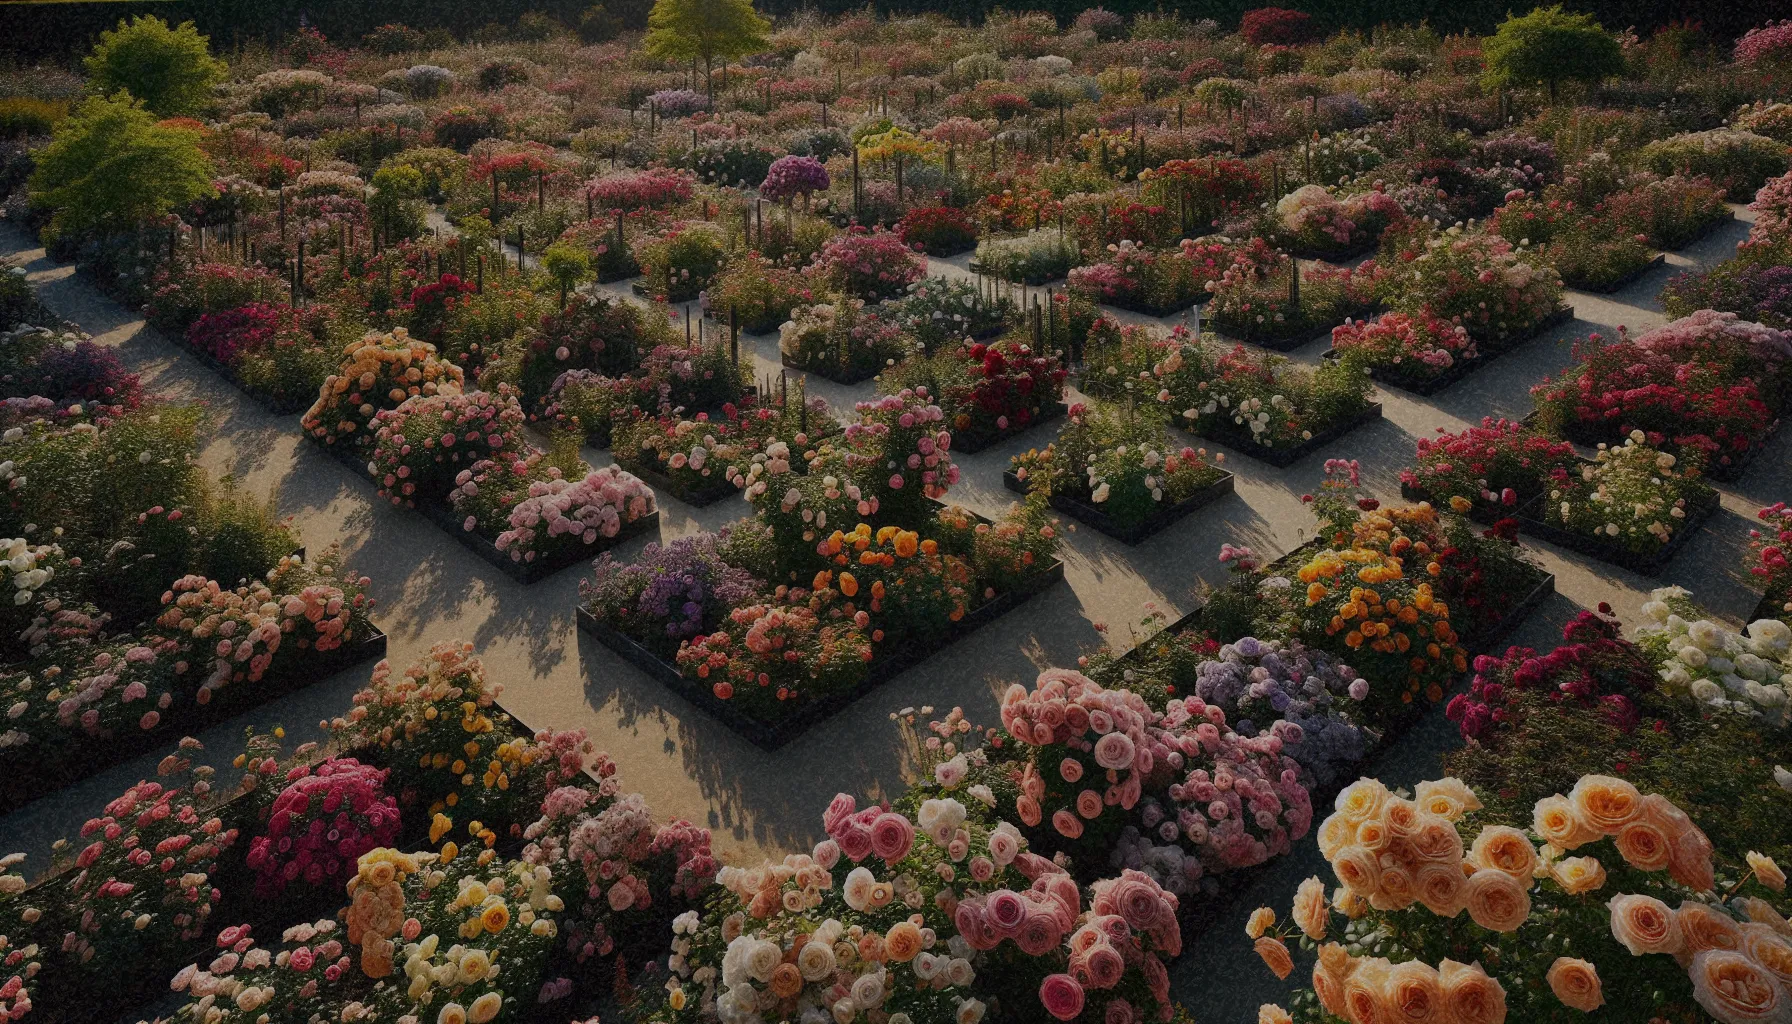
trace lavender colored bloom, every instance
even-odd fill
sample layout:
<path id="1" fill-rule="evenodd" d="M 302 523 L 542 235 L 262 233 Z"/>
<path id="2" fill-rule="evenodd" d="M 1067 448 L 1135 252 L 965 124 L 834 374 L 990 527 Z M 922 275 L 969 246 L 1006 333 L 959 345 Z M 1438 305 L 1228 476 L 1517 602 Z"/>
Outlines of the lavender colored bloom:
<path id="1" fill-rule="evenodd" d="M 720 534 L 701 534 L 677 540 L 668 545 L 649 543 L 634 563 L 619 562 L 607 551 L 594 565 L 594 578 L 581 582 L 581 601 L 599 619 L 655 650 L 674 654 L 683 640 L 714 630 L 729 607 L 752 597 L 764 586 L 748 572 L 725 563 L 717 549 L 726 538 L 726 529 Z"/>
<path id="2" fill-rule="evenodd" d="M 829 174 L 820 160 L 807 156 L 783 156 L 772 163 L 760 188 L 761 195 L 774 201 L 781 201 L 827 190 L 831 183 Z"/>
<path id="3" fill-rule="evenodd" d="M 659 90 L 648 98 L 649 104 L 654 107 L 659 116 L 675 118 L 684 117 L 709 109 L 709 101 L 703 94 L 689 89 Z"/>
<path id="4" fill-rule="evenodd" d="M 1240 736 L 1255 736 L 1266 729 L 1283 740 L 1287 753 L 1321 785 L 1327 785 L 1364 758 L 1365 740 L 1362 730 L 1347 718 L 1341 700 L 1359 680 L 1353 672 L 1327 655 L 1294 642 L 1283 643 L 1245 637 L 1222 647 L 1216 656 L 1202 662 L 1196 669 L 1195 697 L 1222 708 Z"/>

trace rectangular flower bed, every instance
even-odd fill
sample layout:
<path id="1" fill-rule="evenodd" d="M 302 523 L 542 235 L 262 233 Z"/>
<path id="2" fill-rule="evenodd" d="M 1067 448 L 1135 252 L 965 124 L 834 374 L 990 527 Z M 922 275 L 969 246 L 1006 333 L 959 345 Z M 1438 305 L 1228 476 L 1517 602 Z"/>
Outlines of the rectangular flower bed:
<path id="1" fill-rule="evenodd" d="M 1479 500 L 1474 501 L 1468 511 L 1461 514 L 1475 522 L 1490 526 L 1504 518 L 1516 518 L 1518 513 L 1534 496 L 1522 497 L 1511 507 Z M 1421 487 L 1401 483 L 1401 496 L 1409 502 L 1429 502 L 1435 507 L 1444 508 L 1448 498 L 1436 496 Z"/>
<path id="2" fill-rule="evenodd" d="M 1230 473 L 1223 472 L 1218 480 L 1180 502 L 1161 508 L 1141 522 L 1128 524 L 1118 522 L 1106 514 L 1099 505 L 1078 496 L 1053 493 L 1050 498 L 1052 507 L 1108 536 L 1130 545 L 1136 545 L 1197 510 L 1235 492 L 1235 477 Z M 1009 469 L 1003 473 L 1004 485 L 1008 490 L 1022 494 L 1029 493 L 1030 486 Z"/>
<path id="3" fill-rule="evenodd" d="M 1653 270 L 1666 262 L 1666 255 L 1658 253 L 1654 258 L 1633 272 L 1609 284 L 1597 287 L 1587 286 L 1575 288 L 1574 290 L 1597 294 L 1613 294 L 1630 286 Z"/>
<path id="4" fill-rule="evenodd" d="M 1103 300 L 1102 304 L 1123 310 L 1157 318 L 1162 318 L 1187 313 L 1206 301 L 1208 297 L 1204 293 L 1199 298 L 1182 303 L 1170 305 L 1155 305 L 1141 300 L 1129 298 L 1108 298 Z"/>
<path id="5" fill-rule="evenodd" d="M 1356 416 L 1327 428 L 1293 448 L 1277 449 L 1257 444 L 1248 431 L 1235 426 L 1202 428 L 1197 435 L 1279 468 L 1286 468 L 1339 439 L 1361 426 L 1381 418 L 1383 414 L 1383 406 L 1379 402 L 1371 404 Z"/>
<path id="6" fill-rule="evenodd" d="M 1575 313 L 1571 305 L 1562 304 L 1531 331 L 1522 337 L 1490 346 L 1477 346 L 1479 354 L 1472 358 L 1459 360 L 1443 373 L 1430 378 L 1416 379 L 1383 366 L 1370 367 L 1370 376 L 1378 383 L 1397 388 L 1419 396 L 1429 397 L 1447 389 L 1487 364 L 1535 338 L 1544 332 L 1574 319 Z M 1322 354 L 1322 358 L 1329 361 L 1337 359 L 1338 355 L 1334 347 Z"/>
<path id="7" fill-rule="evenodd" d="M 194 734 L 362 663 L 386 656 L 387 635 L 376 629 L 367 638 L 321 653 L 313 651 L 300 660 L 272 666 L 259 681 L 234 683 L 216 690 L 210 702 L 199 704 L 186 692 L 163 716 L 159 727 L 80 742 L 56 745 L 29 744 L 0 752 L 0 813 L 9 812 L 146 752 L 173 744 L 180 736 Z"/>
<path id="8" fill-rule="evenodd" d="M 658 509 L 631 522 L 623 523 L 616 536 L 599 539 L 591 544 L 563 550 L 549 557 L 530 561 L 515 560 L 507 553 L 498 549 L 492 539 L 478 532 L 465 529 L 464 520 L 448 507 L 431 503 L 416 505 L 415 511 L 452 536 L 464 547 L 520 584 L 527 585 L 538 582 L 639 536 L 659 533 L 660 517 Z M 320 448 L 363 478 L 371 479 L 364 461 L 340 446 L 320 444 Z"/>
<path id="9" fill-rule="evenodd" d="M 877 376 L 882 368 L 869 368 L 863 372 L 837 373 L 828 368 L 816 368 L 802 365 L 794 361 L 788 356 L 781 356 L 781 364 L 786 368 L 809 374 L 842 386 L 853 386 L 872 379 Z"/>
<path id="10" fill-rule="evenodd" d="M 1543 520 L 1543 503 L 1550 501 L 1549 495 L 1541 495 L 1525 505 L 1517 515 L 1523 532 L 1538 539 L 1643 575 L 1657 575 L 1691 539 L 1701 524 L 1720 508 L 1720 495 L 1711 491 L 1699 501 L 1689 501 L 1685 519 L 1662 548 L 1650 555 L 1639 555 L 1605 542 L 1598 538 L 1565 529 Z"/>
<path id="11" fill-rule="evenodd" d="M 1056 558 L 1014 588 L 1000 593 L 965 614 L 934 644 L 898 644 L 887 648 L 871 663 L 864 679 L 852 689 L 831 694 L 806 704 L 771 724 L 742 713 L 734 702 L 718 699 L 705 684 L 686 677 L 677 667 L 605 623 L 582 606 L 576 610 L 579 628 L 665 686 L 764 750 L 776 750 L 818 723 L 834 715 L 873 690 L 986 625 L 1063 579 L 1063 563 Z"/>
<path id="12" fill-rule="evenodd" d="M 1331 335 L 1329 329 L 1322 333 L 1315 334 L 1303 327 L 1299 331 L 1283 335 L 1274 334 L 1248 339 L 1225 333 L 1215 321 L 1204 321 L 1204 329 L 1211 329 L 1225 340 L 1237 342 L 1280 353 L 1292 352 L 1313 343 L 1330 340 Z"/>
<path id="13" fill-rule="evenodd" d="M 954 431 L 952 441 L 952 451 L 961 454 L 976 454 L 1005 439 L 1018 435 L 1041 425 L 1055 421 L 1065 415 L 1068 407 L 1066 403 L 1059 401 L 1051 404 L 1038 411 L 1031 421 L 1024 425 L 1011 423 L 1007 428 L 990 431 Z"/>
<path id="14" fill-rule="evenodd" d="M 289 398 L 282 398 L 262 389 L 252 387 L 243 382 L 234 370 L 208 353 L 186 343 L 185 339 L 169 337 L 170 343 L 181 351 L 224 379 L 229 384 L 267 411 L 276 415 L 294 415 L 309 409 L 315 398 L 315 394 Z"/>
<path id="15" fill-rule="evenodd" d="M 1765 433 L 1754 439 L 1755 443 L 1739 457 L 1733 457 L 1729 463 L 1705 467 L 1701 472 L 1706 479 L 1722 483 L 1732 483 L 1740 480 L 1749 465 L 1753 463 L 1782 426 L 1784 420 L 1775 420 Z M 1565 439 L 1586 448 L 1596 448 L 1600 443 L 1621 444 L 1624 437 L 1616 430 L 1600 431 L 1576 419 L 1564 425 L 1561 432 Z M 1536 422 L 1537 412 L 1526 418 L 1527 425 Z"/>
<path id="16" fill-rule="evenodd" d="M 657 494 L 667 495 L 694 507 L 704 507 L 735 494 L 739 494 L 741 490 L 719 475 L 706 482 L 704 486 L 694 489 L 681 486 L 668 476 L 654 468 L 639 464 L 634 464 L 624 468 L 649 484 Z"/>

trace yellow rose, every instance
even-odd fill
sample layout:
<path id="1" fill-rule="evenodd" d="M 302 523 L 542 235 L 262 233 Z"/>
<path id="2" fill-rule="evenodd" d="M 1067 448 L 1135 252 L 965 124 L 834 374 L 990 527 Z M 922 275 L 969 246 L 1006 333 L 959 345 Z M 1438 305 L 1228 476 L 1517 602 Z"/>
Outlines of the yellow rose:
<path id="1" fill-rule="evenodd" d="M 1785 892 L 1787 883 L 1786 874 L 1777 864 L 1772 857 L 1750 850 L 1746 855 L 1746 859 L 1756 878 L 1761 884 L 1776 892 Z"/>
<path id="2" fill-rule="evenodd" d="M 1653 953 L 1676 954 L 1685 949 L 1686 941 L 1677 916 L 1665 903 L 1653 897 L 1637 894 L 1615 896 L 1609 903 L 1612 935 L 1634 955 Z"/>
<path id="3" fill-rule="evenodd" d="M 1578 818 L 1603 835 L 1616 835 L 1623 826 L 1639 816 L 1643 798 L 1634 785 L 1622 779 L 1599 775 L 1587 775 L 1578 780 L 1568 796 Z"/>
<path id="4" fill-rule="evenodd" d="M 1500 1024 L 1506 1019 L 1506 1001 L 1504 989 L 1498 981 L 1488 976 L 1479 964 L 1467 965 L 1446 959 L 1439 964 L 1440 981 L 1445 993 L 1446 1019 L 1455 1024 Z"/>
<path id="5" fill-rule="evenodd" d="M 1566 957 L 1558 957 L 1547 971 L 1546 979 L 1558 1000 L 1568 1007 L 1590 1013 L 1603 1005 L 1601 982 L 1594 964 L 1581 959 Z"/>
<path id="6" fill-rule="evenodd" d="M 1483 805 L 1470 788 L 1459 779 L 1449 777 L 1442 779 L 1419 782 L 1415 789 L 1414 803 L 1422 810 L 1453 822 L 1459 819 L 1466 813 L 1482 809 Z"/>
<path id="7" fill-rule="evenodd" d="M 1503 871 L 1526 885 L 1532 880 L 1539 858 L 1528 837 L 1518 829 L 1502 825 L 1493 825 L 1483 828 L 1476 838 L 1469 852 L 1468 860 L 1478 868 Z"/>
<path id="8" fill-rule="evenodd" d="M 1326 934 L 1329 916 L 1324 882 L 1317 877 L 1311 877 L 1300 883 L 1293 901 L 1291 915 L 1295 923 L 1307 937 L 1315 941 L 1323 940 Z"/>
<path id="9" fill-rule="evenodd" d="M 1481 870 L 1467 878 L 1464 895 L 1464 904 L 1471 918 L 1480 926 L 1503 933 L 1513 932 L 1526 921 L 1532 908 L 1528 887 L 1506 872 L 1494 870 Z"/>
<path id="10" fill-rule="evenodd" d="M 1568 895 L 1578 895 L 1598 890 L 1604 886 L 1607 876 L 1602 864 L 1595 857 L 1585 856 L 1564 859 L 1554 864 L 1552 875 Z"/>

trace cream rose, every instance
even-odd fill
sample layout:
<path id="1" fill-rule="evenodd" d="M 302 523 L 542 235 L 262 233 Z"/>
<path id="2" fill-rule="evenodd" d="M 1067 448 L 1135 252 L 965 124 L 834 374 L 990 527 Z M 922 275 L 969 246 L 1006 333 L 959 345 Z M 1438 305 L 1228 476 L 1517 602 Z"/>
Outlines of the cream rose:
<path id="1" fill-rule="evenodd" d="M 1444 779 L 1420 782 L 1415 788 L 1414 802 L 1424 811 L 1453 822 L 1459 819 L 1466 813 L 1482 809 L 1483 805 L 1470 788 L 1459 779 L 1448 777 Z"/>
<path id="2" fill-rule="evenodd" d="M 1506 872 L 1495 870 L 1480 870 L 1467 879 L 1464 894 L 1464 904 L 1471 918 L 1476 924 L 1494 931 L 1508 933 L 1514 931 L 1524 923 L 1530 914 L 1531 901 L 1527 886 Z"/>
<path id="3" fill-rule="evenodd" d="M 1482 829 L 1470 849 L 1468 860 L 1478 868 L 1501 871 L 1528 885 L 1534 876 L 1539 859 L 1536 850 L 1524 832 L 1511 826 L 1491 825 Z"/>
<path id="4" fill-rule="evenodd" d="M 1324 882 L 1317 877 L 1310 877 L 1300 884 L 1293 900 L 1291 914 L 1293 921 L 1310 940 L 1319 941 L 1324 939 L 1329 921 L 1329 910 Z"/>
<path id="5" fill-rule="evenodd" d="M 1578 958 L 1558 957 L 1548 970 L 1546 978 L 1554 994 L 1565 1006 L 1585 1012 L 1591 1012 L 1603 1005 L 1602 986 L 1596 968 L 1592 963 Z"/>
<path id="6" fill-rule="evenodd" d="M 1446 959 L 1439 964 L 1439 977 L 1445 994 L 1446 1018 L 1454 1024 L 1503 1024 L 1506 1017 L 1506 999 L 1504 990 L 1498 981 L 1488 976 L 1479 964 L 1467 965 Z"/>
<path id="7" fill-rule="evenodd" d="M 1533 830 L 1549 844 L 1561 850 L 1570 851 L 1598 838 L 1600 833 L 1581 819 L 1573 804 L 1566 797 L 1554 795 L 1538 801 L 1533 810 Z"/>
<path id="8" fill-rule="evenodd" d="M 1564 858 L 1553 865 L 1552 875 L 1569 895 L 1578 895 L 1598 890 L 1604 886 L 1608 875 L 1598 859 L 1590 856 Z"/>
<path id="9" fill-rule="evenodd" d="M 1641 810 L 1642 796 L 1633 784 L 1621 779 L 1599 775 L 1587 775 L 1578 780 L 1568 796 L 1578 818 L 1603 835 L 1615 835 L 1623 826 L 1636 818 Z"/>
<path id="10" fill-rule="evenodd" d="M 1722 950 L 1707 950 L 1695 954 L 1689 971 L 1695 1000 L 1713 1017 L 1726 1022 L 1759 1021 L 1783 1021 L 1792 1013 L 1792 997 L 1778 981 L 1750 958 L 1740 953 Z"/>
<path id="11" fill-rule="evenodd" d="M 1685 948 L 1686 940 L 1677 916 L 1665 903 L 1653 897 L 1637 894 L 1625 894 L 1614 897 L 1609 903 L 1612 935 L 1634 955 L 1642 955 L 1650 953 L 1677 954 Z"/>

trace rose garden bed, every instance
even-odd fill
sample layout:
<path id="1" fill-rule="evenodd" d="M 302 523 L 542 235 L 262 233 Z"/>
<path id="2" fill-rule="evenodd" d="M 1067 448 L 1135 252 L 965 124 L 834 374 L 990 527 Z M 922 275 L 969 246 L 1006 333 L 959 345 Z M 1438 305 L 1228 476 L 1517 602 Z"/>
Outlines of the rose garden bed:
<path id="1" fill-rule="evenodd" d="M 1080 495 L 1052 493 L 1051 506 L 1106 535 L 1129 545 L 1136 545 L 1194 512 L 1235 492 L 1235 477 L 1230 473 L 1222 472 L 1219 479 L 1179 502 L 1160 509 L 1145 519 L 1136 523 L 1121 523 L 1106 514 L 1099 505 Z M 1011 491 L 1025 495 L 1032 488 L 1011 470 L 1003 472 L 1004 486 Z"/>

